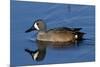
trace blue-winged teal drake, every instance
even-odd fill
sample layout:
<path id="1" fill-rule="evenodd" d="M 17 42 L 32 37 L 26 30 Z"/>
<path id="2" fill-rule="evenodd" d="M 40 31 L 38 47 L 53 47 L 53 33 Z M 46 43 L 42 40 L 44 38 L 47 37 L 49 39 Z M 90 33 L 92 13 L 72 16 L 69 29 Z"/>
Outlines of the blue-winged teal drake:
<path id="1" fill-rule="evenodd" d="M 74 42 L 76 40 L 81 40 L 83 37 L 84 33 L 79 31 L 83 28 L 75 28 L 61 27 L 48 30 L 47 29 L 45 22 L 41 19 L 39 19 L 35 21 L 31 28 L 29 28 L 26 32 L 26 33 L 29 32 L 36 30 L 38 31 L 37 38 L 37 40 L 42 41 L 56 42 Z"/>

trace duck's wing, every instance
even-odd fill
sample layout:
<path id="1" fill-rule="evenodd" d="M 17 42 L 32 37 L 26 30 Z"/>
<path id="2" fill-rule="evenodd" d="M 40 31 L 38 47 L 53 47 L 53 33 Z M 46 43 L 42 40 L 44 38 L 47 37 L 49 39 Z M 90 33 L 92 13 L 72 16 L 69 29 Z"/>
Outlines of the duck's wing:
<path id="1" fill-rule="evenodd" d="M 79 31 L 83 28 L 71 28 L 72 31 Z"/>
<path id="2" fill-rule="evenodd" d="M 50 29 L 47 31 L 79 31 L 83 28 L 72 28 L 64 27 L 60 27 L 58 28 Z"/>

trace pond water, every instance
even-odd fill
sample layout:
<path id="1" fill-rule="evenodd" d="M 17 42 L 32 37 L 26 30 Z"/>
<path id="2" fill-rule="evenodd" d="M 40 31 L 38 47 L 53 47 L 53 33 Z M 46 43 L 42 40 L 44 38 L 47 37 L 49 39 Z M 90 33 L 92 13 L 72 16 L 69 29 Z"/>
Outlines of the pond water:
<path id="1" fill-rule="evenodd" d="M 24 2 L 12 1 L 11 4 L 11 58 L 11 65 L 15 66 L 30 65 L 47 64 L 67 63 L 82 62 L 86 62 L 95 61 L 95 6 L 83 5 L 64 4 L 53 4 L 47 3 L 29 2 Z M 67 48 L 62 49 L 58 49 L 50 47 L 48 47 L 46 51 L 46 55 L 43 61 L 38 62 L 33 60 L 31 56 L 26 52 L 25 51 L 26 47 L 27 48 L 34 51 L 38 48 L 35 40 L 36 38 L 37 32 L 31 32 L 26 34 L 25 32 L 33 23 L 33 22 L 38 19 L 43 19 L 47 25 L 48 30 L 49 29 L 59 27 L 80 27 L 83 29 L 80 31 L 87 33 L 84 36 L 85 40 L 80 43 L 79 46 L 75 46 Z"/>

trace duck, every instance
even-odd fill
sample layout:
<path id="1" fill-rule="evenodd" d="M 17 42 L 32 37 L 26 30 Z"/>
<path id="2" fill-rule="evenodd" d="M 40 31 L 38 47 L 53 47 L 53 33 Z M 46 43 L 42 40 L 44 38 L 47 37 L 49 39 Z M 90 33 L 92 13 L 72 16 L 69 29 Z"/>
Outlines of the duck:
<path id="1" fill-rule="evenodd" d="M 39 19 L 37 20 L 35 20 L 33 24 L 29 29 L 25 31 L 27 33 L 32 31 L 36 31 L 34 30 L 38 31 L 37 35 L 36 40 L 42 41 L 53 42 L 67 42 L 68 43 L 82 40 L 83 39 L 83 35 L 86 34 L 84 32 L 80 32 L 80 30 L 83 28 L 76 28 L 62 27 L 55 28 L 47 30 L 47 26 L 45 22 L 43 21 L 45 20 Z"/>

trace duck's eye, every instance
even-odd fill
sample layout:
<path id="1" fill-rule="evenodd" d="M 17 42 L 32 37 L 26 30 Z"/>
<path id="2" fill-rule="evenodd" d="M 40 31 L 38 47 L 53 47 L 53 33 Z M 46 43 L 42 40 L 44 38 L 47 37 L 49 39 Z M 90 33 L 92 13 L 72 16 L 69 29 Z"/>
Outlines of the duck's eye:
<path id="1" fill-rule="evenodd" d="M 36 24 L 39 25 L 39 23 Z"/>

